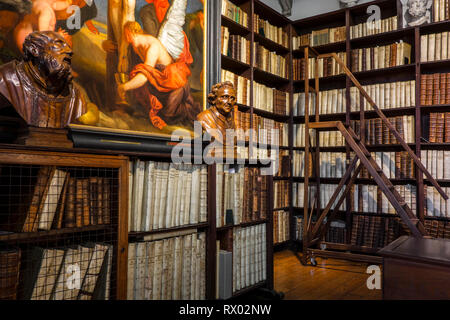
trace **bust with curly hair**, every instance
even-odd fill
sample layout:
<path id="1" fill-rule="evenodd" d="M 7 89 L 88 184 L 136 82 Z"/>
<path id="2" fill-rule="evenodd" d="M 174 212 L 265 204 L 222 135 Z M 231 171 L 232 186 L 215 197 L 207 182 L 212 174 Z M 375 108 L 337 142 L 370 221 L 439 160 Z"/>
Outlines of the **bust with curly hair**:
<path id="1" fill-rule="evenodd" d="M 208 96 L 208 101 L 211 105 L 211 107 L 197 115 L 197 120 L 201 122 L 203 129 L 216 139 L 216 140 L 224 144 L 226 135 L 226 129 L 235 129 L 234 118 L 234 114 L 233 110 L 236 105 L 236 92 L 234 86 L 231 82 L 227 81 L 221 83 L 215 84 L 212 88 L 211 92 Z M 221 135 L 216 132 L 220 131 Z"/>

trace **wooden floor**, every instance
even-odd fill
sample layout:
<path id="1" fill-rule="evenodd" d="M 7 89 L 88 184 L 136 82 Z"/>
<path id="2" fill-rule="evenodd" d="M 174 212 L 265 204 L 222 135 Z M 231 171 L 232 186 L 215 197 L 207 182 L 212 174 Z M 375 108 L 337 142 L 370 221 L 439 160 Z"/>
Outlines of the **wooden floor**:
<path id="1" fill-rule="evenodd" d="M 368 264 L 343 260 L 317 258 L 317 266 L 303 266 L 293 252 L 289 250 L 286 250 L 274 253 L 274 286 L 276 291 L 284 292 L 286 300 L 380 300 L 382 297 L 382 290 L 369 290 L 366 285 L 366 281 L 370 275 L 366 273 Z"/>

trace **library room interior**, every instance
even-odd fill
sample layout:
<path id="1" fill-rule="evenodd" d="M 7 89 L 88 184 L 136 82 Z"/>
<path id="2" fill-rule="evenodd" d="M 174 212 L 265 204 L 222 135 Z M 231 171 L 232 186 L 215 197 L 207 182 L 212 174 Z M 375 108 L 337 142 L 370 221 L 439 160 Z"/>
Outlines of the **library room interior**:
<path id="1" fill-rule="evenodd" d="M 450 0 L 0 0 L 0 300 L 127 300 L 216 301 L 218 305 L 258 301 L 268 304 L 294 300 L 450 300 Z"/>

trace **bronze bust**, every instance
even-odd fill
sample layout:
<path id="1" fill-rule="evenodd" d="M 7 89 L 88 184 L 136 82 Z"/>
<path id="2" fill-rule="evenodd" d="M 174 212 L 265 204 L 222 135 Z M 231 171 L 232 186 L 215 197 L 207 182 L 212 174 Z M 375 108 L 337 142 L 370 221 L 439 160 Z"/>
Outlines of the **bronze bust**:
<path id="1" fill-rule="evenodd" d="M 0 108 L 12 106 L 29 126 L 43 128 L 63 128 L 86 113 L 86 104 L 79 88 L 72 80 L 71 70 L 72 49 L 60 34 L 50 31 L 34 32 L 27 36 L 23 45 L 24 56 L 23 61 L 13 61 L 0 66 Z"/>
<path id="2" fill-rule="evenodd" d="M 208 96 L 208 101 L 211 105 L 211 107 L 197 115 L 197 119 L 202 125 L 203 129 L 207 132 L 219 142 L 225 145 L 226 141 L 226 129 L 235 129 L 234 118 L 234 109 L 236 105 L 236 92 L 232 83 L 228 81 L 220 83 L 216 84 L 212 87 L 211 93 Z"/>

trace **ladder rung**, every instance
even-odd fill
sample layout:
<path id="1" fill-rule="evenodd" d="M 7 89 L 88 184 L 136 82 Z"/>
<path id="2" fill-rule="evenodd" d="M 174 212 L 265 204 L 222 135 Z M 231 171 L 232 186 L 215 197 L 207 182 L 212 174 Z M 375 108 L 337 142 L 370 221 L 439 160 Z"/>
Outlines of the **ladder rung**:
<path id="1" fill-rule="evenodd" d="M 338 124 L 341 122 L 339 121 L 325 121 L 321 122 L 311 122 L 309 123 L 309 127 L 312 129 L 332 129 L 337 130 Z"/>

